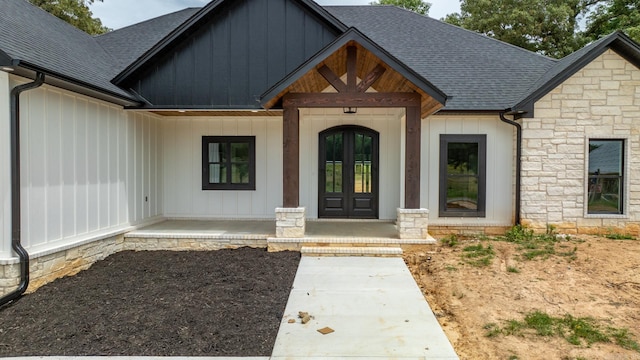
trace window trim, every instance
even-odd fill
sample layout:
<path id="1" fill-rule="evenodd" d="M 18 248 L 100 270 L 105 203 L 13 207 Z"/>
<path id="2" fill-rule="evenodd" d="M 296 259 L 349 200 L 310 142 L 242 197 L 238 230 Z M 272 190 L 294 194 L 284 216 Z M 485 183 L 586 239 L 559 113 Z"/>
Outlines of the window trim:
<path id="1" fill-rule="evenodd" d="M 585 146 L 585 176 L 584 199 L 584 214 L 585 218 L 628 218 L 627 208 L 628 210 L 629 206 L 628 200 L 629 198 L 628 188 L 629 190 L 628 182 L 627 169 L 629 169 L 630 150 L 629 145 L 630 142 L 628 138 L 617 136 L 598 136 L 594 137 L 586 137 Z M 590 156 L 589 148 L 591 141 L 622 141 L 622 163 L 620 187 L 621 187 L 620 193 L 622 198 L 620 201 L 621 211 L 616 213 L 610 212 L 589 212 L 589 196 L 590 176 L 589 172 Z"/>
<path id="2" fill-rule="evenodd" d="M 255 136 L 202 136 L 202 190 L 256 190 L 256 184 L 255 169 L 256 165 L 255 142 Z M 249 182 L 245 184 L 222 183 L 218 184 L 213 184 L 209 182 L 209 156 L 208 149 L 210 143 L 224 143 L 226 147 L 233 143 L 249 143 Z M 231 169 L 231 158 L 230 155 L 226 162 L 229 169 Z M 231 175 L 231 171 L 230 170 L 227 175 L 229 179 Z"/>
<path id="3" fill-rule="evenodd" d="M 486 147 L 487 141 L 487 134 L 476 134 L 472 135 L 462 134 L 440 134 L 440 153 L 439 176 L 439 217 L 486 217 L 486 165 L 487 161 L 486 157 L 487 151 Z M 448 143 L 478 143 L 478 210 L 447 210 L 447 194 L 448 148 Z"/>

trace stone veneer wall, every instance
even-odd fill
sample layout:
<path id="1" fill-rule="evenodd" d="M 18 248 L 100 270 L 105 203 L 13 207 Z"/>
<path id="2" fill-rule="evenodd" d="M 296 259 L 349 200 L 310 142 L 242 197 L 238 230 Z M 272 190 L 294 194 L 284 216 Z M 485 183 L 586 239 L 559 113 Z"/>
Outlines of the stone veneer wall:
<path id="1" fill-rule="evenodd" d="M 599 233 L 607 231 L 620 231 L 638 235 L 640 216 L 640 111 L 640 70 L 613 51 L 608 50 L 538 101 L 535 105 L 535 118 L 523 120 L 522 207 L 522 223 L 543 232 L 547 225 L 554 225 L 560 233 Z M 586 214 L 588 143 L 589 138 L 611 138 L 626 139 L 625 187 L 626 191 L 624 210 L 625 215 L 590 215 Z"/>
<path id="2" fill-rule="evenodd" d="M 124 234 L 118 235 L 69 249 L 30 259 L 30 281 L 27 292 L 32 292 L 43 285 L 59 278 L 74 275 L 83 270 L 87 269 L 94 263 L 120 251 L 156 251 L 160 250 L 173 251 L 206 251 L 244 247 L 267 248 L 267 237 L 236 235 L 167 237 L 151 236 L 128 236 Z M 17 288 L 20 280 L 19 262 L 14 264 L 0 264 L 0 296 L 7 294 Z"/>
<path id="3" fill-rule="evenodd" d="M 118 235 L 69 249 L 30 259 L 30 280 L 27 292 L 32 292 L 43 285 L 56 279 L 61 277 L 73 275 L 83 270 L 87 269 L 94 263 L 122 250 L 124 242 L 124 235 Z M 16 289 L 20 281 L 20 263 L 13 264 L 0 264 L 0 297 Z"/>

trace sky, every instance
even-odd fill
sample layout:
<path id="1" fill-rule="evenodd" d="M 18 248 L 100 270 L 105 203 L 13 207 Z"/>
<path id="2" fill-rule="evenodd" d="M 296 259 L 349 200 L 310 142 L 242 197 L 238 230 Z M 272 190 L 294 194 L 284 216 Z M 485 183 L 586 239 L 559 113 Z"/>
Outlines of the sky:
<path id="1" fill-rule="evenodd" d="M 98 17 L 104 25 L 112 29 L 116 29 L 140 22 L 145 20 L 176 11 L 189 7 L 202 7 L 211 0 L 105 0 L 103 1 L 96 1 L 90 7 L 94 17 Z M 447 14 L 459 11 L 459 1 L 453 0 L 428 0 L 432 5 L 428 16 L 438 19 L 445 17 Z M 372 0 L 314 0 L 321 5 L 368 5 Z"/>

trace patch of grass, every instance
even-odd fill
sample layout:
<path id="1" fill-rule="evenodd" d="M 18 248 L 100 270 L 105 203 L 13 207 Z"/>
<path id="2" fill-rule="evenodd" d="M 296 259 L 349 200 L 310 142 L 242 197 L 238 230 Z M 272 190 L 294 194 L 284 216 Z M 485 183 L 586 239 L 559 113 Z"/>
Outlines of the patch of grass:
<path id="1" fill-rule="evenodd" d="M 640 344 L 632 338 L 627 329 L 622 329 L 608 328 L 611 338 L 613 338 L 616 344 L 626 349 L 633 350 L 640 352 Z"/>
<path id="2" fill-rule="evenodd" d="M 583 317 L 577 318 L 569 314 L 562 317 L 554 317 L 544 312 L 538 311 L 534 311 L 525 315 L 524 320 L 520 321 L 516 320 L 507 320 L 502 328 L 495 324 L 488 324 L 484 327 L 487 332 L 487 336 L 495 337 L 500 334 L 509 335 L 525 336 L 528 333 L 546 337 L 553 336 L 558 336 L 563 338 L 571 344 L 578 346 L 589 345 L 599 342 L 604 343 L 613 341 L 618 345 L 626 349 L 634 350 L 640 353 L 640 346 L 627 329 L 618 329 L 610 327 L 604 328 L 594 319 L 589 317 Z"/>
<path id="3" fill-rule="evenodd" d="M 513 227 L 506 232 L 505 236 L 498 239 L 517 244 L 520 251 L 520 256 L 526 260 L 532 260 L 537 258 L 541 258 L 545 259 L 552 255 L 557 255 L 556 252 L 555 247 L 558 242 L 557 236 L 555 233 L 555 228 L 552 224 L 547 226 L 547 232 L 544 234 L 535 234 L 534 231 L 523 226 L 519 225 Z M 565 256 L 575 256 L 575 252 L 570 255 L 562 255 Z"/>
<path id="4" fill-rule="evenodd" d="M 483 329 L 487 331 L 485 334 L 486 337 L 494 337 L 498 336 L 501 332 L 500 327 L 495 323 L 488 323 L 483 326 Z"/>
<path id="5" fill-rule="evenodd" d="M 481 267 L 490 265 L 495 255 L 492 245 L 485 246 L 481 244 L 476 245 L 471 245 L 463 248 L 463 258 L 467 264 L 474 266 Z"/>
<path id="6" fill-rule="evenodd" d="M 454 234 L 452 234 L 448 236 L 442 239 L 441 238 L 441 243 L 449 247 L 453 247 L 457 245 L 459 242 L 458 236 Z"/>
<path id="7" fill-rule="evenodd" d="M 512 273 L 520 273 L 520 270 L 517 268 L 513 266 L 508 266 L 507 268 L 507 272 Z"/>
<path id="8" fill-rule="evenodd" d="M 458 270 L 458 268 L 452 265 L 446 265 L 445 267 L 445 271 L 446 270 L 450 272 L 453 272 Z"/>
<path id="9" fill-rule="evenodd" d="M 527 327 L 535 330 L 537 335 L 544 336 L 549 336 L 553 335 L 554 331 L 554 319 L 547 314 L 539 311 L 535 311 L 525 316 L 524 322 Z"/>
<path id="10" fill-rule="evenodd" d="M 616 240 L 635 240 L 637 239 L 633 236 L 629 234 L 622 234 L 611 232 L 610 232 L 605 235 L 604 236 L 609 239 Z"/>

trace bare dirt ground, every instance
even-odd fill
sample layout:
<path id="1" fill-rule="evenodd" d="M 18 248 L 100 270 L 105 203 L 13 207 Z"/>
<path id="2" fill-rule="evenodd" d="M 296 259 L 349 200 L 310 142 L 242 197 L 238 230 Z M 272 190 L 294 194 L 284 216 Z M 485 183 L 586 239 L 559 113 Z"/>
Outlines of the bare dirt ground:
<path id="1" fill-rule="evenodd" d="M 461 359 L 640 359 L 640 349 L 634 348 L 640 341 L 640 240 L 616 240 L 594 236 L 576 236 L 553 242 L 551 252 L 528 260 L 522 255 L 527 251 L 521 244 L 492 240 L 446 238 L 437 245 L 421 247 L 405 252 L 405 259 L 444 330 Z M 604 334 L 612 328 L 622 331 L 627 328 L 627 340 L 636 341 L 625 348 L 617 344 L 615 338 L 610 337 L 608 342 L 596 342 L 589 345 L 582 339 L 579 345 L 573 345 L 560 335 L 540 336 L 533 330 L 524 330 L 508 335 L 509 320 L 522 323 L 526 315 L 536 311 L 555 317 L 591 318 Z M 465 248 L 478 245 L 491 246 L 495 256 L 487 261 L 489 265 L 472 265 Z"/>

